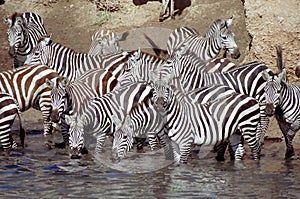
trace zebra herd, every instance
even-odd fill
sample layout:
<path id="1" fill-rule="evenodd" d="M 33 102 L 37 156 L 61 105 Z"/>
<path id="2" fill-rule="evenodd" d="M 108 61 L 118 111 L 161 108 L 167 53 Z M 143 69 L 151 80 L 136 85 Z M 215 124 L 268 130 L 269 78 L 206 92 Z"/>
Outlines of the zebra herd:
<path id="1" fill-rule="evenodd" d="M 250 62 L 237 66 L 227 58 L 218 56 L 222 49 L 234 59 L 239 58 L 240 52 L 230 28 L 234 18 L 215 20 L 203 37 L 195 29 L 188 27 L 181 27 L 174 30 L 166 41 L 169 57 L 165 59 L 139 50 L 123 51 L 117 43 L 121 38 L 108 31 L 98 31 L 92 38 L 92 43 L 88 53 L 77 52 L 52 40 L 46 32 L 42 18 L 38 14 L 26 12 L 27 13 L 16 13 L 4 21 L 8 26 L 9 53 L 14 59 L 14 69 L 0 73 L 1 90 L 0 101 L 1 130 L 0 141 L 3 149 L 10 149 L 17 146 L 10 133 L 10 128 L 17 114 L 32 107 L 42 111 L 44 126 L 44 135 L 52 134 L 54 122 L 61 126 L 63 142 L 54 146 L 69 148 L 70 158 L 79 158 L 90 145 L 89 138 L 94 141 L 94 154 L 102 153 L 106 136 L 113 136 L 112 157 L 120 161 L 135 144 L 134 138 L 145 138 L 152 150 L 163 147 L 166 158 L 185 164 L 194 145 L 208 145 L 214 147 L 217 153 L 216 159 L 223 162 L 227 146 L 232 160 L 241 160 L 245 154 L 244 139 L 248 145 L 255 160 L 259 159 L 269 122 L 269 116 L 275 115 L 286 141 L 286 158 L 291 158 L 295 155 L 292 142 L 296 132 L 300 128 L 299 105 L 300 86 L 287 84 L 285 68 L 282 63 L 282 51 L 278 48 L 278 65 L 281 73 L 275 74 L 264 63 Z M 21 145 L 24 147 L 25 134 L 21 125 L 20 130 Z M 5 98 L 10 98 L 9 104 Z"/>

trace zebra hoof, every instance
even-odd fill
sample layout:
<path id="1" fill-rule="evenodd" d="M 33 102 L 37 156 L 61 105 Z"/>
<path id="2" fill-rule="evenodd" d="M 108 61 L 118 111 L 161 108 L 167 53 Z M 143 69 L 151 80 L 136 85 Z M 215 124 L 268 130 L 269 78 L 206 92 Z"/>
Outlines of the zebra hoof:
<path id="1" fill-rule="evenodd" d="M 66 146 L 65 142 L 61 142 L 63 143 L 56 143 L 54 144 L 55 148 L 59 148 L 62 149 L 66 147 Z"/>
<path id="2" fill-rule="evenodd" d="M 219 161 L 225 161 L 225 160 L 224 156 L 216 156 L 216 160 Z"/>
<path id="3" fill-rule="evenodd" d="M 74 159 L 80 159 L 81 157 L 82 156 L 75 154 L 77 155 L 71 155 L 71 157 L 69 158 Z"/>

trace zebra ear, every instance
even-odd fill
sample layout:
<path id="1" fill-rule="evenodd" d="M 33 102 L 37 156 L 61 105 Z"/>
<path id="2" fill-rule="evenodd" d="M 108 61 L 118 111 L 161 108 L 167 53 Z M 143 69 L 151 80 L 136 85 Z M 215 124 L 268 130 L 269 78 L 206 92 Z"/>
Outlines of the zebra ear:
<path id="1" fill-rule="evenodd" d="M 69 82 L 68 78 L 65 77 L 60 81 L 59 82 L 60 87 L 65 88 L 69 83 Z"/>
<path id="2" fill-rule="evenodd" d="M 286 68 L 282 69 L 282 72 L 278 74 L 278 79 L 279 77 L 280 81 L 284 81 L 287 82 L 286 69 L 284 69 Z"/>
<path id="3" fill-rule="evenodd" d="M 118 117 L 114 115 L 112 115 L 111 118 L 112 122 L 116 125 L 116 129 L 117 129 L 121 128 L 122 124 L 122 123 Z"/>
<path id="4" fill-rule="evenodd" d="M 233 16 L 227 20 L 226 23 L 227 27 L 231 26 L 233 21 Z"/>
<path id="5" fill-rule="evenodd" d="M 72 121 L 74 121 L 74 120 L 73 116 L 65 115 L 65 118 L 66 124 L 71 125 Z"/>
<path id="6" fill-rule="evenodd" d="M 47 87 L 53 88 L 54 86 L 54 82 L 53 81 L 48 79 L 47 77 L 45 81 Z"/>
<path id="7" fill-rule="evenodd" d="M 265 69 L 262 73 L 262 76 L 265 81 L 266 81 L 271 78 L 269 74 Z"/>
<path id="8" fill-rule="evenodd" d="M 9 26 L 10 28 L 12 25 L 12 20 L 8 18 L 3 18 L 3 23 Z"/>

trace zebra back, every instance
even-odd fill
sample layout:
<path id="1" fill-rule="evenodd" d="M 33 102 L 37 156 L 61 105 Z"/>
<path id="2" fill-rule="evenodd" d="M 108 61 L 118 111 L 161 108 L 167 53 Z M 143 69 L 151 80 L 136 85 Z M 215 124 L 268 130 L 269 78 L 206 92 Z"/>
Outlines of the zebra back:
<path id="1" fill-rule="evenodd" d="M 48 134 L 53 123 L 49 120 L 51 111 L 51 98 L 50 96 L 51 90 L 46 84 L 46 79 L 50 79 L 55 80 L 61 78 L 56 72 L 45 65 L 31 65 L 29 66 L 25 66 L 12 70 L 5 71 L 0 73 L 0 90 L 1 92 L 10 94 L 17 102 L 22 112 L 27 110 L 31 107 L 42 111 L 42 114 L 44 122 L 44 133 Z"/>
<path id="2" fill-rule="evenodd" d="M 79 53 L 58 43 L 53 42 L 49 36 L 41 39 L 36 47 L 25 62 L 27 64 L 33 63 L 46 64 L 51 68 L 56 71 L 62 76 L 67 77 L 71 82 L 89 70 L 95 68 L 101 68 L 111 72 L 116 76 L 120 75 L 120 74 L 123 69 L 124 65 L 128 59 L 130 55 L 129 53 L 125 52 L 109 55 L 101 56 L 103 55 L 97 55 L 93 56 L 86 53 Z"/>

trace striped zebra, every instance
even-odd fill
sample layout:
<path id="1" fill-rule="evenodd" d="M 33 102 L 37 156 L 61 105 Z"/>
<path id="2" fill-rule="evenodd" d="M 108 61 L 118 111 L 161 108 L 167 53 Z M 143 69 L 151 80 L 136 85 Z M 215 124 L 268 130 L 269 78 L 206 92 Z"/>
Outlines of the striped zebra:
<path id="1" fill-rule="evenodd" d="M 62 134 L 65 140 L 69 140 L 69 126 L 65 122 L 65 115 L 71 115 L 76 114 L 79 110 L 81 105 L 85 100 L 90 99 L 95 97 L 99 97 L 111 91 L 117 85 L 118 81 L 111 73 L 103 69 L 92 69 L 87 72 L 71 83 L 67 78 L 65 78 L 58 82 L 47 81 L 48 86 L 51 88 L 51 100 L 52 104 L 51 121 L 61 124 Z"/>
<path id="2" fill-rule="evenodd" d="M 200 36 L 194 29 L 184 27 L 176 29 L 171 33 L 167 42 L 167 51 L 170 56 L 176 51 L 188 46 L 189 50 L 194 53 L 202 60 L 209 60 L 217 57 L 221 49 L 227 50 L 225 51 L 230 54 L 232 58 L 237 59 L 240 57 L 240 52 L 238 47 L 234 39 L 234 33 L 229 29 L 233 21 L 233 17 L 225 21 L 224 19 L 219 19 L 213 22 L 209 29 L 204 37 Z"/>
<path id="3" fill-rule="evenodd" d="M 23 127 L 23 118 L 21 115 L 20 109 L 15 99 L 13 98 L 8 94 L 4 93 L 0 93 L 0 142 L 3 149 L 8 151 L 8 153 L 11 148 L 16 148 L 17 146 L 16 142 L 13 139 L 11 133 L 11 127 L 15 120 L 16 116 L 20 117 L 19 118 L 20 130 L 20 134 L 21 144 L 23 148 L 24 146 L 24 142 L 26 133 Z"/>
<path id="4" fill-rule="evenodd" d="M 107 30 L 108 31 L 103 30 L 99 30 L 92 36 L 91 40 L 92 40 L 88 54 L 93 55 L 105 55 L 114 54 L 122 51 L 121 46 L 120 48 L 119 41 L 120 41 L 124 40 L 127 35 L 127 33 L 124 33 L 124 34 L 120 36 L 116 36 L 114 32 Z"/>
<path id="5" fill-rule="evenodd" d="M 105 56 L 99 55 L 90 55 L 86 53 L 79 53 L 58 43 L 53 42 L 49 36 L 41 38 L 36 47 L 26 60 L 25 64 L 43 64 L 47 65 L 54 70 L 58 72 L 61 76 L 66 77 L 71 81 L 73 81 L 80 76 L 90 69 L 99 68 L 104 68 L 109 71 L 114 75 L 118 76 L 122 70 L 124 65 L 128 59 L 131 54 L 124 52 L 119 53 Z"/>
<path id="6" fill-rule="evenodd" d="M 265 111 L 268 116 L 275 116 L 280 128 L 284 136 L 287 149 L 286 148 L 285 158 L 287 159 L 295 157 L 295 154 L 293 146 L 293 139 L 296 133 L 300 128 L 300 113 L 299 109 L 300 101 L 300 85 L 292 84 L 288 84 L 286 80 L 286 68 L 282 69 L 281 65 L 283 65 L 282 60 L 282 50 L 277 48 L 277 53 L 279 53 L 279 60 L 280 58 L 279 67 L 283 70 L 278 74 L 270 74 L 267 72 L 262 73 L 266 81 L 265 89 L 266 107 Z"/>
<path id="7" fill-rule="evenodd" d="M 261 132 L 261 144 L 263 143 L 265 132 L 267 131 L 269 120 L 264 111 L 265 107 L 265 102 L 264 87 L 266 83 L 262 75 L 265 70 L 272 75 L 272 71 L 265 65 L 261 63 L 255 62 L 246 63 L 237 67 L 226 72 L 220 73 L 206 73 L 202 63 L 200 59 L 195 55 L 191 53 L 187 51 L 183 51 L 175 53 L 173 57 L 167 61 L 163 67 L 166 74 L 165 75 L 170 73 L 170 71 L 174 71 L 175 76 L 180 78 L 181 83 L 184 90 L 187 91 L 194 90 L 206 86 L 220 84 L 226 85 L 234 90 L 239 93 L 247 95 L 254 98 L 259 102 L 261 111 L 261 119 L 258 130 Z"/>
<path id="8" fill-rule="evenodd" d="M 78 113 L 71 116 L 66 115 L 66 121 L 70 128 L 69 132 L 70 134 L 69 143 L 71 151 L 71 157 L 76 158 L 80 155 L 80 151 L 84 145 L 84 137 L 89 136 L 96 138 L 96 147 L 95 152 L 98 153 L 102 151 L 102 149 L 105 137 L 108 134 L 112 135 L 116 128 L 116 124 L 113 122 L 112 117 L 118 117 L 120 121 L 123 121 L 132 108 L 136 106 L 139 103 L 143 103 L 143 101 L 149 99 L 148 95 L 151 95 L 151 87 L 146 83 L 139 83 L 129 83 L 123 86 L 118 86 L 112 91 L 106 94 L 101 97 L 94 98 L 90 100 L 86 100 L 82 105 Z"/>
<path id="9" fill-rule="evenodd" d="M 24 13 L 15 13 L 9 18 L 4 19 L 4 23 L 8 25 L 8 29 L 7 34 L 10 47 L 9 49 L 9 53 L 14 59 L 14 66 L 15 68 L 19 67 L 23 65 L 27 57 L 32 51 L 37 44 L 39 39 L 43 36 L 47 35 L 46 29 L 45 29 L 43 20 L 38 14 L 30 12 L 26 12 Z"/>
<path id="10" fill-rule="evenodd" d="M 57 80 L 61 77 L 56 72 L 45 65 L 32 65 L 28 66 L 24 66 L 13 70 L 4 71 L 0 73 L 0 92 L 10 94 L 16 101 L 22 113 L 32 107 L 42 112 L 43 121 L 44 125 L 44 135 L 48 135 L 52 133 L 52 121 L 50 120 L 51 108 L 51 96 L 50 98 L 51 89 L 47 87 L 45 83 L 47 79 L 53 80 Z"/>
<path id="11" fill-rule="evenodd" d="M 114 141 L 112 154 L 115 159 L 121 159 L 126 156 L 126 152 L 131 149 L 134 136 L 141 136 L 141 134 L 149 133 L 150 138 L 154 139 L 154 136 L 158 134 L 158 137 L 164 136 L 161 132 L 163 131 L 164 123 L 164 119 L 161 114 L 157 112 L 153 103 L 143 103 L 132 109 L 130 113 L 122 125 L 121 121 L 115 123 L 121 124 L 120 125 L 117 130 L 114 134 Z M 210 101 L 222 98 L 223 96 L 227 96 L 235 93 L 236 92 L 226 86 L 220 85 L 211 85 L 211 86 L 198 89 L 198 92 L 196 94 L 194 91 L 186 93 L 189 98 L 198 103 L 204 104 Z M 218 153 L 216 159 L 224 161 L 224 155 L 227 145 L 222 147 L 218 147 L 217 150 Z M 243 155 L 238 152 L 235 155 L 235 151 L 237 151 L 237 146 L 232 146 L 231 159 L 241 159 Z M 176 98 L 180 101 L 183 96 L 180 97 L 181 93 L 176 93 Z M 171 154 L 166 154 L 167 158 L 173 157 Z M 164 150 L 168 153 L 168 148 Z M 168 138 L 164 138 L 161 140 L 165 140 Z M 164 145 L 167 145 L 166 141 Z M 150 146 L 154 146 L 151 143 Z"/>
<path id="12" fill-rule="evenodd" d="M 182 91 L 178 90 L 175 92 L 181 92 L 183 96 L 181 100 L 178 100 L 174 93 L 173 89 L 178 89 L 174 86 L 165 86 L 169 83 L 159 78 L 153 85 L 153 102 L 158 112 L 166 117 L 166 122 L 165 126 L 168 130 L 168 135 L 172 141 L 175 161 L 178 162 L 186 163 L 192 146 L 193 144 L 202 145 L 214 145 L 226 140 L 230 139 L 230 136 L 238 132 L 244 137 L 250 148 L 254 159 L 259 159 L 260 149 L 259 139 L 257 139 L 256 130 L 259 122 L 260 114 L 259 104 L 254 98 L 241 94 L 237 93 L 222 97 L 221 99 L 210 101 L 204 104 L 198 103 L 192 99 L 188 98 Z"/>

